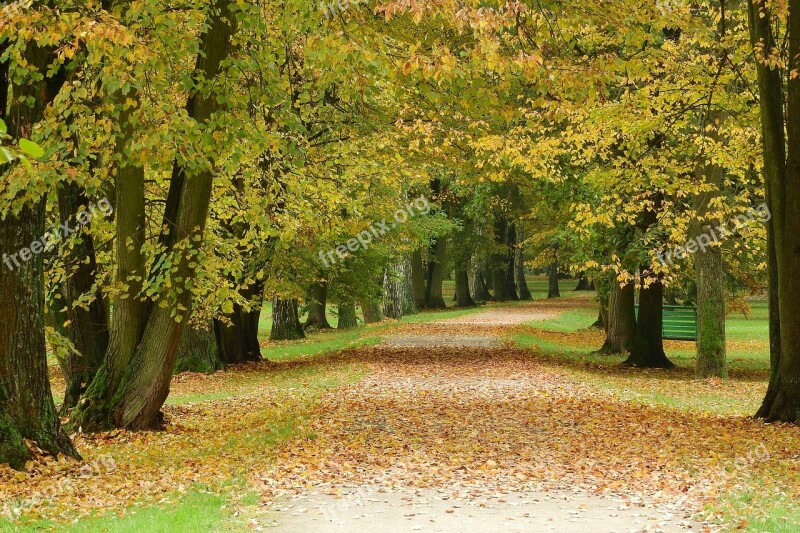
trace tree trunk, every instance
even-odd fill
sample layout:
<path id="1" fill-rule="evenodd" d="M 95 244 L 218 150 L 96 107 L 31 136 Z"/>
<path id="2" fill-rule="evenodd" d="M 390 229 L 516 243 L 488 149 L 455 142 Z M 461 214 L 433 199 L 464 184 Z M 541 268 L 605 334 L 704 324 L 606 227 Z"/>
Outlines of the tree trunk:
<path id="1" fill-rule="evenodd" d="M 401 295 L 402 312 L 402 316 L 415 315 L 419 313 L 416 303 L 413 286 L 412 260 L 410 254 L 405 254 L 398 265 L 398 269 Z"/>
<path id="2" fill-rule="evenodd" d="M 213 324 L 210 320 L 205 329 L 198 329 L 194 327 L 187 327 L 181 337 L 177 350 L 175 373 L 194 372 L 212 374 L 220 370 L 224 370 L 225 366 L 220 356 L 216 338 L 214 333 Z"/>
<path id="3" fill-rule="evenodd" d="M 457 269 L 455 274 L 456 294 L 457 298 L 456 307 L 462 308 L 469 307 L 473 307 L 476 305 L 471 296 L 469 289 L 469 277 L 467 269 L 469 265 L 463 264 Z"/>
<path id="4" fill-rule="evenodd" d="M 590 283 L 590 280 L 586 277 L 584 272 L 580 272 L 578 276 L 578 283 L 574 291 L 585 291 L 594 290 Z"/>
<path id="5" fill-rule="evenodd" d="M 608 296 L 608 303 L 606 337 L 605 342 L 598 352 L 602 354 L 625 354 L 631 351 L 637 327 L 635 312 L 635 288 L 633 283 L 627 283 L 621 287 L 617 280 L 613 278 Z"/>
<path id="6" fill-rule="evenodd" d="M 559 267 L 558 250 L 557 246 L 553 246 L 553 259 L 549 267 L 548 272 L 549 287 L 548 292 L 548 298 L 556 298 L 560 297 L 559 282 Z"/>
<path id="7" fill-rule="evenodd" d="M 494 300 L 499 301 L 506 301 L 510 299 L 510 295 L 507 294 L 507 286 L 506 282 L 508 266 L 506 249 L 508 234 L 508 225 L 505 219 L 498 217 L 494 223 L 494 238 L 496 250 L 491 254 L 491 282 Z"/>
<path id="8" fill-rule="evenodd" d="M 328 284 L 328 280 L 323 280 L 312 283 L 309 301 L 309 314 L 303 329 L 322 330 L 331 329 L 326 313 L 327 302 Z"/>
<path id="9" fill-rule="evenodd" d="M 113 427 L 144 429 L 161 424 L 160 410 L 168 395 L 183 324 L 175 317 L 192 307 L 193 291 L 187 288 L 178 294 L 170 306 L 152 306 L 150 313 L 143 304 L 141 311 L 145 321 L 134 315 L 132 324 L 121 324 L 120 310 L 129 305 L 120 297 L 115 305 L 109 352 L 103 365 L 96 375 L 84 398 L 73 414 L 73 424 L 89 431 Z M 172 259 L 171 275 L 174 280 L 193 280 L 196 265 L 192 253 L 202 242 L 212 189 L 214 172 L 207 167 L 192 170 L 189 179 L 181 180 L 180 192 L 167 198 L 177 202 L 174 228 L 170 233 L 165 255 L 177 250 L 187 250 Z M 199 80 L 213 80 L 221 72 L 222 62 L 229 56 L 231 36 L 235 30 L 236 18 L 232 11 L 233 4 L 219 0 L 208 8 L 209 25 L 201 40 L 201 51 L 197 59 L 193 78 Z M 129 239 L 142 238 L 139 220 L 144 214 L 144 176 L 141 168 L 123 162 L 117 176 L 117 190 L 122 185 L 124 192 L 117 191 L 117 200 L 122 195 L 132 203 L 129 216 L 120 216 L 125 204 L 117 201 L 118 249 L 125 248 Z M 221 107 L 215 93 L 204 94 L 198 91 L 192 93 L 186 108 L 199 126 L 207 126 L 213 113 Z M 123 123 L 124 130 L 117 151 L 123 155 L 131 138 L 131 121 L 127 118 Z M 138 340 L 134 334 L 144 321 L 145 326 Z M 124 267 L 131 267 L 130 263 L 118 258 Z M 190 171 L 183 167 L 178 174 L 183 175 Z M 153 265 L 162 265 L 160 257 Z M 134 351 L 128 356 L 131 345 Z"/>
<path id="10" fill-rule="evenodd" d="M 427 281 L 425 300 L 425 307 L 431 309 L 446 309 L 446 304 L 443 298 L 442 289 L 444 270 L 446 263 L 446 247 L 447 241 L 446 237 L 442 236 L 437 238 L 432 250 L 433 256 L 428 264 Z"/>
<path id="11" fill-rule="evenodd" d="M 694 255 L 697 296 L 697 309 L 696 376 L 700 378 L 716 377 L 727 378 L 726 324 L 724 274 L 722 253 L 720 246 L 702 246 Z M 720 199 L 724 175 L 724 169 L 717 164 L 701 165 L 697 171 L 698 183 L 704 181 L 713 188 L 701 193 L 695 198 L 696 222 L 692 224 L 692 233 L 699 243 L 706 231 L 701 225 L 706 219 L 710 206 Z M 725 118 L 724 114 L 716 110 L 709 110 L 708 115 L 709 124 L 714 125 L 721 124 Z M 714 129 L 709 132 L 710 138 L 720 141 L 718 131 Z"/>
<path id="12" fill-rule="evenodd" d="M 522 226 L 518 226 L 517 231 L 517 245 L 514 251 L 514 273 L 516 290 L 520 300 L 532 300 L 532 295 L 529 289 L 525 275 L 524 260 L 524 247 L 523 243 L 525 238 Z"/>
<path id="13" fill-rule="evenodd" d="M 770 309 L 771 379 L 763 404 L 756 415 L 769 421 L 797 422 L 800 412 L 800 300 L 800 280 L 797 275 L 800 264 L 800 154 L 796 148 L 800 142 L 800 77 L 788 76 L 785 109 L 783 89 L 782 71 L 764 64 L 763 59 L 780 52 L 781 42 L 776 42 L 773 21 L 772 7 L 750 0 L 748 4 L 751 39 L 758 58 L 757 71 L 759 85 L 766 200 L 772 217 L 768 225 L 768 258 L 770 262 Z M 787 73 L 797 70 L 797 58 L 800 53 L 800 10 L 794 0 L 790 2 L 785 41 L 789 43 Z M 787 156 L 786 145 L 792 147 Z"/>
<path id="14" fill-rule="evenodd" d="M 43 259 L 41 255 L 35 255 L 12 270 L 0 265 L 0 360 L 0 463 L 8 463 L 15 468 L 22 468 L 31 455 L 22 438 L 35 441 L 40 448 L 52 454 L 62 453 L 78 458 L 78 454 L 61 426 L 52 395 L 48 375 L 44 328 L 44 288 Z M 15 251 L 26 247 L 44 234 L 44 199 L 24 208 L 16 215 L 8 215 L 0 224 L 0 250 Z"/>
<path id="15" fill-rule="evenodd" d="M 305 338 L 302 326 L 300 324 L 298 313 L 298 303 L 296 299 L 280 299 L 276 297 L 273 299 L 272 314 L 272 325 L 270 337 L 271 341 L 288 340 L 293 340 Z"/>
<path id="16" fill-rule="evenodd" d="M 102 293 L 96 285 L 96 261 L 93 238 L 87 231 L 88 224 L 79 231 L 78 238 L 71 240 L 72 246 L 65 258 L 65 266 L 66 276 L 62 290 L 63 300 L 59 305 L 66 307 L 65 316 L 67 324 L 64 329 L 67 337 L 76 349 L 63 360 L 59 361 L 66 384 L 66 388 L 62 411 L 73 408 L 92 380 L 103 361 L 109 342 L 106 312 Z M 60 222 L 75 226 L 74 217 L 82 207 L 86 207 L 89 203 L 84 190 L 74 183 L 65 183 L 59 187 L 58 198 Z M 75 304 L 93 292 L 93 300 L 87 304 Z"/>
<path id="17" fill-rule="evenodd" d="M 359 302 L 364 316 L 364 322 L 367 324 L 372 324 L 381 322 L 384 318 L 382 300 L 374 300 L 369 299 Z"/>
<path id="18" fill-rule="evenodd" d="M 484 274 L 483 262 L 479 262 L 473 259 L 470 270 L 472 290 L 470 294 L 473 294 L 475 301 L 480 302 L 490 301 L 492 296 L 487 287 Z"/>
<path id="19" fill-rule="evenodd" d="M 352 329 L 358 327 L 358 322 L 356 312 L 356 306 L 354 302 L 350 301 L 340 302 L 337 308 L 338 318 L 337 328 L 341 330 Z"/>
<path id="20" fill-rule="evenodd" d="M 663 347 L 663 286 L 659 279 L 650 278 L 650 285 L 645 288 L 643 280 L 640 290 L 638 317 L 630 357 L 624 362 L 627 365 L 643 368 L 671 368 L 675 366 L 667 359 Z"/>
<path id="21" fill-rule="evenodd" d="M 426 276 L 423 264 L 421 250 L 412 252 L 411 263 L 412 287 L 415 307 L 419 310 L 425 307 L 426 301 Z"/>
<path id="22" fill-rule="evenodd" d="M 389 268 L 384 272 L 383 291 L 384 296 L 383 305 L 383 311 L 386 317 L 394 319 L 400 319 L 403 315 L 403 280 L 398 277 L 403 274 L 398 271 L 399 268 L 393 269 Z M 413 294 L 412 296 L 412 305 L 413 303 Z"/>
<path id="23" fill-rule="evenodd" d="M 60 452 L 79 459 L 79 454 L 62 428 L 53 400 L 48 376 L 44 324 L 44 271 L 42 254 L 34 254 L 27 261 L 21 260 L 18 265 L 11 262 L 17 255 L 45 234 L 45 199 L 31 199 L 16 213 L 6 211 L 10 198 L 5 198 L 0 213 L 0 249 L 3 253 L 3 262 L 0 266 L 0 386 L 0 464 L 6 463 L 21 469 L 32 454 L 23 439 L 35 441 L 40 449 L 54 455 Z M 14 139 L 26 138 L 43 116 L 45 108 L 52 102 L 65 80 L 63 69 L 48 78 L 46 74 L 56 55 L 54 49 L 44 49 L 31 42 L 22 53 L 29 67 L 41 75 L 41 79 L 30 79 L 13 87 L 13 103 L 7 105 L 12 95 L 9 78 L 10 59 L 0 64 L 0 117 L 7 125 L 9 135 Z M 3 179 L 13 165 L 3 165 L 0 169 Z"/>
<path id="24" fill-rule="evenodd" d="M 507 254 L 505 271 L 504 292 L 508 299 L 517 301 L 519 298 L 516 288 L 515 270 L 516 246 L 517 241 L 515 224 L 508 224 L 506 243 L 507 250 Z"/>
<path id="25" fill-rule="evenodd" d="M 257 281 L 241 290 L 241 295 L 250 302 L 250 311 L 236 302 L 233 313 L 227 314 L 221 319 L 213 319 L 214 331 L 221 360 L 226 364 L 238 364 L 248 362 L 256 362 L 262 360 L 258 335 L 260 317 L 263 306 L 263 300 L 264 282 Z"/>

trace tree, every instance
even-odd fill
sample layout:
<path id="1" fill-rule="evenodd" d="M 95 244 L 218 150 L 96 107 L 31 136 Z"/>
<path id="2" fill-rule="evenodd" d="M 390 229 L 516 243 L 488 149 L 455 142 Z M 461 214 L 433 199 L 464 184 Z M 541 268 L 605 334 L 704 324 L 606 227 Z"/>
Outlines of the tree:
<path id="1" fill-rule="evenodd" d="M 31 251 L 28 247 L 45 233 L 45 197 L 32 191 L 22 195 L 6 186 L 12 173 L 26 172 L 25 165 L 15 165 L 8 156 L 11 152 L 6 149 L 0 168 L 4 185 L 0 190 L 4 204 L 0 212 L 0 249 L 7 251 L 20 250 L 21 261 L 19 265 L 0 264 L 0 307 L 4 316 L 0 323 L 0 461 L 20 469 L 32 455 L 23 439 L 35 441 L 38 447 L 54 455 L 61 453 L 78 458 L 78 453 L 62 428 L 55 408 L 48 378 L 44 326 L 44 276 L 42 254 L 34 253 L 26 260 Z M 52 102 L 66 79 L 57 64 L 56 75 L 47 75 L 57 57 L 53 44 L 22 40 L 16 42 L 6 41 L 0 47 L 0 140 L 17 139 L 20 147 L 40 156 L 25 139 L 42 119 L 47 106 Z M 47 20 L 49 2 L 35 2 L 31 8 L 42 12 Z"/>
<path id="2" fill-rule="evenodd" d="M 635 288 L 633 283 L 625 281 L 621 283 L 615 279 L 609 284 L 610 288 L 608 296 L 608 306 L 606 326 L 606 338 L 603 345 L 597 352 L 608 355 L 613 354 L 625 354 L 631 351 L 636 330 L 635 301 Z"/>
<path id="3" fill-rule="evenodd" d="M 274 341 L 283 340 L 293 340 L 306 338 L 302 326 L 299 319 L 298 307 L 298 303 L 296 299 L 283 299 L 276 296 L 273 300 L 272 309 L 272 326 L 270 336 L 270 340 Z"/>
<path id="4" fill-rule="evenodd" d="M 786 71 L 790 72 L 796 69 L 800 45 L 798 32 L 800 27 L 800 6 L 796 0 L 788 1 L 788 10 L 783 12 L 764 2 L 748 0 L 749 21 L 752 46 L 756 55 L 763 152 L 763 170 L 767 203 L 770 212 L 768 250 L 770 266 L 770 312 L 771 370 L 770 383 L 763 403 L 756 416 L 771 421 L 797 422 L 800 410 L 800 282 L 796 275 L 800 262 L 800 209 L 796 206 L 800 195 L 800 153 L 795 149 L 786 150 L 786 146 L 797 146 L 800 141 L 800 78 L 793 76 L 786 77 L 776 60 L 780 55 L 780 46 L 776 28 L 777 20 L 785 19 L 786 39 L 788 43 Z"/>

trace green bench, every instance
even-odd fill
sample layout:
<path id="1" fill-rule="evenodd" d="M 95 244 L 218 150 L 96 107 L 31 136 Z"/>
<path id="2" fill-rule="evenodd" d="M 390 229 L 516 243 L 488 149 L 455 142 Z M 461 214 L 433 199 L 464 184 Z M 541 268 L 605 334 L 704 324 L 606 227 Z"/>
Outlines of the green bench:
<path id="1" fill-rule="evenodd" d="M 663 305 L 662 337 L 666 340 L 676 340 L 697 341 L 697 313 L 696 308 L 683 306 L 669 305 Z M 638 304 L 635 308 L 637 318 L 638 320 Z"/>

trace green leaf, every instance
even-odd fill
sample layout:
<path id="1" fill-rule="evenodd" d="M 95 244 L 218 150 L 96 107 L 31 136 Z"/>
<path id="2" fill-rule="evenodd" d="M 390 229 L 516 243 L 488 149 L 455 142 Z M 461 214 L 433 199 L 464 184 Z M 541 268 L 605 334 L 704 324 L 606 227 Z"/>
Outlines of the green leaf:
<path id="1" fill-rule="evenodd" d="M 16 159 L 16 155 L 5 147 L 0 147 L 0 164 L 5 164 L 10 162 Z"/>
<path id="2" fill-rule="evenodd" d="M 44 150 L 37 144 L 32 141 L 25 139 L 19 139 L 19 147 L 21 151 L 32 158 L 37 159 L 43 157 L 45 154 Z"/>

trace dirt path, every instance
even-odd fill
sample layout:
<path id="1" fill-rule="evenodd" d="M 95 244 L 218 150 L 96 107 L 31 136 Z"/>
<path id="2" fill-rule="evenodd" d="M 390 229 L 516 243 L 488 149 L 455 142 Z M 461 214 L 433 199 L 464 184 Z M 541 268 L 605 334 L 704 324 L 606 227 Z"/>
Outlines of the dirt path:
<path id="1" fill-rule="evenodd" d="M 326 396 L 308 430 L 313 437 L 285 450 L 279 458 L 279 471 L 257 476 L 253 480 L 275 505 L 265 524 L 283 532 L 506 531 L 700 531 L 704 526 L 690 519 L 700 502 L 690 496 L 703 485 L 655 445 L 626 452 L 622 433 L 634 440 L 645 438 L 636 408 L 607 410 L 608 397 L 536 362 L 529 353 L 503 346 L 498 337 L 505 327 L 555 316 L 556 312 L 533 305 L 494 309 L 458 319 L 411 327 L 407 331 L 393 332 L 382 346 L 346 355 L 367 362 L 371 372 L 358 383 Z M 475 334 L 473 326 L 488 328 Z"/>

